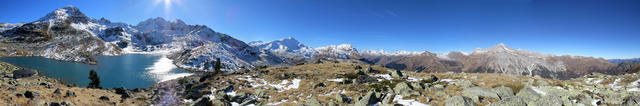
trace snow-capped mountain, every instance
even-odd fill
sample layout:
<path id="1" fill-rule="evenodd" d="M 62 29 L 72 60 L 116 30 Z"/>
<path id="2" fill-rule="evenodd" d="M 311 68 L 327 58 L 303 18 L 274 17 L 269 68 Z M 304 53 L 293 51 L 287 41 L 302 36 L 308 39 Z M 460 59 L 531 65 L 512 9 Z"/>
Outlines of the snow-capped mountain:
<path id="1" fill-rule="evenodd" d="M 40 56 L 53 59 L 68 61 L 75 61 L 87 63 L 93 63 L 97 62 L 90 56 L 99 55 L 118 55 L 121 53 L 119 48 L 115 45 L 104 41 L 99 38 L 92 32 L 88 30 L 80 28 L 78 25 L 92 24 L 93 20 L 87 17 L 76 8 L 72 6 L 69 6 L 57 9 L 36 21 L 28 23 L 3 31 L 0 35 L 2 35 L 1 41 L 6 44 L 3 50 L 11 55 L 23 55 Z"/>
<path id="2" fill-rule="evenodd" d="M 332 45 L 320 47 L 319 47 L 314 50 L 318 51 L 318 54 L 313 57 L 316 59 L 336 59 L 340 60 L 361 59 L 361 58 L 360 54 L 357 49 L 350 44 L 342 44 L 338 45 Z"/>
<path id="3" fill-rule="evenodd" d="M 1 46 L 0 49 L 4 55 L 17 56 L 40 56 L 57 60 L 72 61 L 87 63 L 93 63 L 97 62 L 91 57 L 101 55 L 118 55 L 130 53 L 157 53 L 170 54 L 175 64 L 182 67 L 197 70 L 208 70 L 211 68 L 203 68 L 217 58 L 221 58 L 223 62 L 223 66 L 226 70 L 243 68 L 252 68 L 258 65 L 266 65 L 278 64 L 281 62 L 278 58 L 269 53 L 262 52 L 258 49 L 252 47 L 243 42 L 232 37 L 215 31 L 203 25 L 189 25 L 180 20 L 168 21 L 162 18 L 154 18 L 143 21 L 134 26 L 123 23 L 112 22 L 106 19 L 102 18 L 98 20 L 90 18 L 85 15 L 77 8 L 73 6 L 68 6 L 58 9 L 33 22 L 22 24 L 1 24 L 2 31 L 0 35 L 2 35 L 1 41 L 6 44 Z"/>
<path id="4" fill-rule="evenodd" d="M 314 48 L 308 47 L 304 45 L 295 39 L 291 37 L 287 37 L 289 38 L 285 38 L 278 40 L 270 41 L 266 42 L 262 41 L 250 42 L 249 45 L 255 48 L 257 48 L 263 51 L 270 52 L 276 56 L 280 58 L 286 63 L 296 64 L 297 63 L 303 63 L 308 62 L 310 58 L 318 53 Z"/>
<path id="5" fill-rule="evenodd" d="M 11 29 L 17 27 L 22 26 L 24 23 L 11 24 L 7 23 L 0 23 L 0 32 L 4 32 L 3 31 Z"/>
<path id="6" fill-rule="evenodd" d="M 281 64 L 281 60 L 274 56 L 268 53 L 264 53 L 241 42 L 235 43 L 226 43 L 210 42 L 210 43 L 190 49 L 188 49 L 182 52 L 178 52 L 171 54 L 169 58 L 173 59 L 179 67 L 195 70 L 212 70 L 217 58 L 219 58 L 223 65 L 222 70 L 230 70 L 251 69 L 262 66 L 269 66 Z"/>

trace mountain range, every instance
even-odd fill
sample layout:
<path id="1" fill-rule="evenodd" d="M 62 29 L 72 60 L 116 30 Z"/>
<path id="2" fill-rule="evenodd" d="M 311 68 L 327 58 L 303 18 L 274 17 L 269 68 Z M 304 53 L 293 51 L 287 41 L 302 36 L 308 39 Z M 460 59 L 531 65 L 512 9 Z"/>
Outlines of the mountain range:
<path id="1" fill-rule="evenodd" d="M 164 54 L 179 67 L 196 71 L 211 71 L 218 57 L 222 62 L 223 70 L 230 71 L 235 70 L 252 69 L 269 66 L 290 65 L 302 64 L 312 62 L 355 62 L 382 66 L 398 70 L 421 72 L 455 72 L 478 73 L 501 73 L 513 75 L 539 76 L 547 78 L 562 79 L 573 78 L 596 72 L 610 74 L 616 74 L 630 72 L 636 64 L 617 62 L 623 60 L 606 60 L 602 58 L 563 55 L 559 56 L 514 49 L 502 44 L 484 49 L 477 49 L 470 53 L 454 52 L 443 54 L 436 54 L 428 51 L 420 52 L 411 52 L 401 51 L 393 53 L 379 50 L 358 50 L 353 46 L 349 44 L 332 45 L 315 48 L 308 47 L 291 37 L 272 41 L 259 41 L 246 43 L 226 34 L 215 31 L 204 25 L 190 25 L 180 20 L 169 21 L 162 18 L 154 18 L 143 21 L 135 25 L 113 22 L 103 18 L 95 19 L 85 16 L 77 7 L 67 6 L 56 10 L 33 22 L 13 24 L 4 23 L 0 24 L 0 56 L 37 56 L 59 60 L 80 62 L 90 64 L 98 64 L 92 56 L 110 56 L 141 53 Z"/>

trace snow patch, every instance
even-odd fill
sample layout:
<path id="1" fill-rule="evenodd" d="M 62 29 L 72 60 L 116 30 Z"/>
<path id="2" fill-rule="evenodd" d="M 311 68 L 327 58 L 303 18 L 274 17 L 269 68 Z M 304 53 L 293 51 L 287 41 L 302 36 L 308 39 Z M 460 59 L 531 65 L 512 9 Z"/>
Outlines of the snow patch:
<path id="1" fill-rule="evenodd" d="M 542 95 L 546 95 L 546 92 L 543 91 L 537 88 L 533 87 L 530 88 L 535 91 L 537 93 Z"/>
<path id="2" fill-rule="evenodd" d="M 429 105 L 421 103 L 415 100 L 404 100 L 402 99 L 403 97 L 399 95 L 396 95 L 393 99 L 393 101 L 398 102 L 396 103 L 408 106 L 429 106 Z"/>

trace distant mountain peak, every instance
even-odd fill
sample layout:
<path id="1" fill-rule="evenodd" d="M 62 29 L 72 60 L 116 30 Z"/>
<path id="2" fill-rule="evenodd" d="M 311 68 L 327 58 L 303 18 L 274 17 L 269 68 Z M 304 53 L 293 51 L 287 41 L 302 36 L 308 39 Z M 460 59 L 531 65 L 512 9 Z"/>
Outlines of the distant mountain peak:
<path id="1" fill-rule="evenodd" d="M 41 22 L 45 22 L 52 21 L 57 22 L 65 20 L 70 19 L 72 23 L 85 23 L 89 22 L 90 18 L 89 18 L 84 14 L 76 7 L 71 5 L 68 5 L 68 6 L 54 10 L 54 11 L 49 13 L 45 16 L 36 21 Z"/>
<path id="2" fill-rule="evenodd" d="M 146 31 L 155 30 L 159 30 L 180 28 L 184 28 L 189 26 L 191 25 L 188 25 L 183 21 L 179 19 L 176 19 L 172 21 L 169 21 L 161 17 L 158 17 L 154 18 L 150 18 L 137 24 L 136 27 L 137 27 L 141 30 Z"/>
<path id="3" fill-rule="evenodd" d="M 304 45 L 303 44 L 292 37 L 286 37 L 288 38 L 283 38 L 278 40 L 263 42 L 265 41 L 258 41 L 249 43 L 251 46 L 269 50 L 274 50 L 287 51 L 291 52 L 296 50 L 307 49 L 312 49 Z"/>
<path id="4" fill-rule="evenodd" d="M 514 49 L 509 47 L 502 43 L 499 43 L 498 45 L 488 48 L 487 51 L 496 52 L 510 52 L 516 50 Z"/>

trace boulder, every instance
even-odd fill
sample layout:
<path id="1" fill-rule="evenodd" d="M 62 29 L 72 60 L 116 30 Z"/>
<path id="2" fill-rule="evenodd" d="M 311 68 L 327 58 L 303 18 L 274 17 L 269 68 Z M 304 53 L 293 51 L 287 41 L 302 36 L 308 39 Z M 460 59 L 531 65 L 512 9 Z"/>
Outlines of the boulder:
<path id="1" fill-rule="evenodd" d="M 314 98 L 313 98 L 306 100 L 306 102 L 302 105 L 305 106 L 323 106 L 319 101 Z"/>
<path id="2" fill-rule="evenodd" d="M 376 93 L 373 91 L 369 91 L 365 96 L 360 99 L 361 100 L 356 101 L 355 106 L 369 106 L 378 102 L 380 100 L 376 97 Z"/>
<path id="3" fill-rule="evenodd" d="M 393 99 L 396 95 L 394 94 L 390 94 L 386 96 L 385 96 L 381 102 L 383 104 L 391 104 Z"/>
<path id="4" fill-rule="evenodd" d="M 363 70 L 365 71 L 363 72 L 370 73 L 374 73 L 377 71 L 375 70 L 370 66 L 369 66 Z"/>
<path id="5" fill-rule="evenodd" d="M 124 99 L 131 97 L 131 96 L 128 92 L 127 94 L 127 90 L 123 87 L 119 87 L 121 88 L 115 88 L 115 93 L 121 95 L 121 98 Z"/>
<path id="6" fill-rule="evenodd" d="M 242 92 L 237 93 L 235 96 L 233 96 L 231 100 L 232 102 L 243 103 L 244 102 L 243 99 L 244 101 L 247 97 L 247 94 Z"/>
<path id="7" fill-rule="evenodd" d="M 625 100 L 621 105 L 624 106 L 640 106 L 640 96 L 631 96 L 626 99 Z"/>
<path id="8" fill-rule="evenodd" d="M 330 101 L 327 106 L 339 106 L 337 105 L 336 104 L 336 103 L 332 101 Z"/>
<path id="9" fill-rule="evenodd" d="M 56 94 L 62 94 L 60 89 L 58 88 L 56 88 L 56 91 L 55 89 L 53 93 Z"/>
<path id="10" fill-rule="evenodd" d="M 491 90 L 495 92 L 496 92 L 501 99 L 508 98 L 506 97 L 511 97 L 515 96 L 514 93 L 514 92 L 511 88 L 503 86 L 499 86 L 501 87 L 496 87 Z"/>
<path id="11" fill-rule="evenodd" d="M 471 87 L 473 88 L 468 88 L 464 89 L 462 95 L 468 97 L 473 98 L 471 99 L 475 102 L 481 102 L 481 98 L 492 98 L 499 99 L 499 97 L 497 93 L 487 89 L 476 87 Z"/>
<path id="12" fill-rule="evenodd" d="M 106 96 L 102 96 L 98 98 L 101 100 L 108 101 L 111 100 Z"/>
<path id="13" fill-rule="evenodd" d="M 358 84 L 361 83 L 366 83 L 379 81 L 377 79 L 368 75 L 360 75 L 355 79 L 354 83 Z"/>
<path id="14" fill-rule="evenodd" d="M 490 106 L 525 106 L 527 105 L 525 101 L 521 98 L 520 97 L 510 96 L 511 97 L 506 97 L 499 101 L 495 103 L 491 103 Z"/>
<path id="15" fill-rule="evenodd" d="M 232 106 L 232 104 L 226 100 L 224 99 L 213 99 L 215 100 L 211 100 L 211 104 L 214 106 Z"/>
<path id="16" fill-rule="evenodd" d="M 68 92 L 66 92 L 64 97 L 66 98 L 69 97 L 76 97 L 76 96 L 75 92 L 68 90 L 66 91 Z"/>
<path id="17" fill-rule="evenodd" d="M 404 82 L 399 82 L 401 83 L 396 84 L 394 88 L 393 89 L 394 93 L 404 96 L 409 96 L 412 94 L 408 91 L 412 90 L 412 87 L 408 85 L 408 84 Z"/>
<path id="18" fill-rule="evenodd" d="M 240 104 L 238 105 L 243 106 L 247 106 L 251 104 L 255 104 L 257 101 L 258 103 L 258 101 L 254 99 L 249 99 L 251 100 L 246 100 Z"/>
<path id="19" fill-rule="evenodd" d="M 413 87 L 415 89 L 424 89 L 423 83 L 422 85 L 420 82 L 414 82 L 416 83 L 411 83 L 411 87 Z"/>
<path id="20" fill-rule="evenodd" d="M 462 88 L 466 88 L 470 87 L 475 86 L 472 81 L 468 80 L 463 80 L 461 81 L 460 81 L 456 83 L 455 84 L 462 87 Z"/>
<path id="21" fill-rule="evenodd" d="M 347 99 L 346 95 L 342 94 L 337 94 L 336 97 L 336 102 L 340 103 L 344 103 L 348 102 Z"/>
<path id="22" fill-rule="evenodd" d="M 516 95 L 516 96 L 521 98 L 525 101 L 535 101 L 541 99 L 541 94 L 537 93 L 536 91 L 529 87 L 524 87 L 526 88 L 522 88 Z"/>
<path id="23" fill-rule="evenodd" d="M 24 96 L 28 98 L 34 98 L 40 96 L 39 93 L 31 91 L 27 91 L 29 90 L 25 91 Z"/>
<path id="24" fill-rule="evenodd" d="M 76 106 L 74 102 L 69 101 L 65 101 L 60 104 L 63 106 Z"/>
<path id="25" fill-rule="evenodd" d="M 356 72 L 356 74 L 361 75 L 366 75 L 366 73 L 361 69 L 357 69 Z"/>
<path id="26" fill-rule="evenodd" d="M 466 97 L 462 96 L 452 96 L 454 97 L 450 97 L 445 100 L 445 106 L 476 106 L 476 105 L 471 98 Z"/>
<path id="27" fill-rule="evenodd" d="M 196 102 L 190 106 L 213 106 L 212 102 L 208 101 L 210 100 L 210 98 L 205 96 L 205 97 L 200 98 L 193 102 Z"/>
<path id="28" fill-rule="evenodd" d="M 321 87 L 323 88 L 327 86 L 323 83 L 318 83 L 313 85 L 315 86 L 312 88 L 316 88 Z"/>
<path id="29" fill-rule="evenodd" d="M 432 83 L 438 81 L 438 79 L 435 75 L 431 75 L 427 77 L 426 76 L 423 80 L 422 78 L 422 82 L 427 83 Z"/>
<path id="30" fill-rule="evenodd" d="M 254 92 L 255 96 L 259 98 L 264 98 L 269 96 L 266 96 L 266 94 L 263 89 L 256 89 Z"/>
<path id="31" fill-rule="evenodd" d="M 401 71 L 397 70 L 391 70 L 391 76 L 394 78 L 405 78 L 408 77 L 404 75 Z"/>

